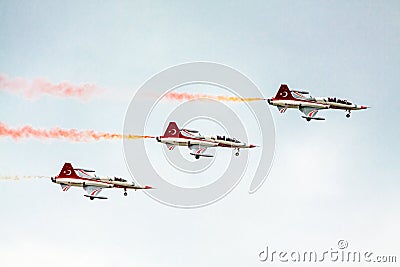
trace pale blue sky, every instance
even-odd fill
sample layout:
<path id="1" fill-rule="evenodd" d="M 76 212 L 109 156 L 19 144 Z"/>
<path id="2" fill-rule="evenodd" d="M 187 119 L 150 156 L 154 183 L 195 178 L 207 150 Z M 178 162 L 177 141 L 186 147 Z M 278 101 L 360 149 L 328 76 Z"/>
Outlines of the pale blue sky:
<path id="1" fill-rule="evenodd" d="M 90 82 L 128 95 L 154 74 L 170 66 L 189 61 L 212 61 L 228 65 L 242 72 L 255 82 L 266 97 L 274 96 L 280 83 L 310 91 L 316 96 L 329 95 L 346 98 L 355 103 L 371 106 L 369 110 L 352 113 L 352 119 L 345 119 L 345 112 L 325 111 L 319 112 L 327 121 L 308 123 L 301 119 L 299 111 L 289 110 L 283 115 L 271 108 L 275 121 L 277 143 L 275 161 L 267 181 L 255 195 L 247 194 L 251 178 L 246 176 L 230 195 L 214 205 L 194 210 L 181 210 L 161 205 L 141 192 L 133 192 L 125 199 L 119 191 L 103 191 L 110 199 L 106 201 L 91 202 L 84 198 L 82 189 L 73 188 L 66 194 L 59 187 L 45 180 L 2 181 L 0 185 L 0 266 L 104 266 L 126 264 L 130 266 L 222 266 L 258 266 L 257 254 L 268 244 L 279 248 L 325 250 L 335 245 L 338 239 L 347 239 L 353 249 L 370 249 L 382 254 L 399 253 L 399 161 L 398 93 L 400 58 L 400 3 L 396 1 L 260 1 L 253 2 L 211 1 L 176 2 L 149 1 L 0 1 L 0 73 L 28 79 L 44 77 L 53 82 L 68 81 L 76 84 Z M 56 175 L 64 161 L 70 161 L 82 167 L 95 168 L 99 174 L 128 176 L 120 141 L 84 143 L 26 140 L 17 142 L 3 137 L 0 141 L 0 175 Z M 0 121 L 12 126 L 30 124 L 36 127 L 59 127 L 121 132 L 129 100 L 98 98 L 85 102 L 47 97 L 32 102 L 0 91 Z"/>

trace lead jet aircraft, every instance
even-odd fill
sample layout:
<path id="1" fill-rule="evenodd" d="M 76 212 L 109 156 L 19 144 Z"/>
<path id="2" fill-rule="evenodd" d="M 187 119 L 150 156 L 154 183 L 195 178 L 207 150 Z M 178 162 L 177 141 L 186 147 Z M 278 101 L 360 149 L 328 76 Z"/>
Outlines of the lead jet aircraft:
<path id="1" fill-rule="evenodd" d="M 60 184 L 63 191 L 67 191 L 71 186 L 83 187 L 87 194 L 84 195 L 92 200 L 96 198 L 97 199 L 107 199 L 107 197 L 97 195 L 102 191 L 103 188 L 120 188 L 124 190 L 124 196 L 127 196 L 127 189 L 132 189 L 136 190 L 141 189 L 151 189 L 152 187 L 148 186 L 142 187 L 138 186 L 133 182 L 129 182 L 124 179 L 116 177 L 112 178 L 108 177 L 99 177 L 95 175 L 93 170 L 81 169 L 72 167 L 71 163 L 65 163 L 63 167 L 58 176 L 51 177 L 51 181 L 55 183 Z"/>
<path id="2" fill-rule="evenodd" d="M 325 120 L 325 118 L 319 117 L 315 117 L 318 111 L 322 109 L 338 109 L 347 111 L 346 117 L 349 118 L 351 110 L 356 110 L 367 109 L 368 107 L 360 105 L 353 104 L 346 100 L 342 100 L 335 97 L 315 97 L 310 96 L 308 92 L 295 90 L 290 90 L 286 84 L 282 84 L 279 89 L 275 97 L 266 100 L 270 105 L 277 106 L 280 113 L 284 113 L 288 108 L 292 108 L 299 109 L 306 116 L 301 116 L 308 121 L 313 120 Z"/>
<path id="3" fill-rule="evenodd" d="M 177 146 L 186 146 L 193 152 L 189 153 L 194 156 L 197 160 L 201 157 L 213 157 L 213 155 L 203 153 L 210 147 L 223 147 L 234 148 L 236 156 L 239 156 L 239 150 L 242 148 L 252 148 L 257 147 L 256 145 L 248 144 L 240 141 L 235 138 L 231 138 L 223 136 L 202 136 L 197 130 L 181 129 L 177 126 L 176 122 L 170 122 L 163 136 L 156 137 L 156 141 L 166 144 L 169 150 L 173 150 Z"/>

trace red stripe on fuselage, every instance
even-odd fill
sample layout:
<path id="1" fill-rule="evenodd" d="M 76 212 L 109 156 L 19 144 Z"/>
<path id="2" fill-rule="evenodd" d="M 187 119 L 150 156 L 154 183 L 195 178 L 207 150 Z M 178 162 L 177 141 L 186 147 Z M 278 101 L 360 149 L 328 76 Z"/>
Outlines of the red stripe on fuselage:
<path id="1" fill-rule="evenodd" d="M 86 178 L 80 177 L 61 177 L 57 176 L 57 177 L 54 178 L 57 179 L 73 179 L 80 180 L 89 181 L 108 184 L 114 185 L 115 184 L 110 182 L 104 181 L 93 179 Z"/>
<path id="2" fill-rule="evenodd" d="M 183 136 L 178 137 L 160 136 L 161 140 L 163 138 L 179 138 L 183 139 L 194 140 L 198 141 L 211 143 L 216 144 L 218 145 L 216 146 L 227 147 L 235 147 L 239 145 L 237 145 L 235 146 L 236 143 L 232 142 L 232 144 L 224 144 L 219 142 L 215 140 L 209 139 L 206 140 L 201 138 L 194 138 Z M 242 143 L 241 145 L 243 145 Z"/>

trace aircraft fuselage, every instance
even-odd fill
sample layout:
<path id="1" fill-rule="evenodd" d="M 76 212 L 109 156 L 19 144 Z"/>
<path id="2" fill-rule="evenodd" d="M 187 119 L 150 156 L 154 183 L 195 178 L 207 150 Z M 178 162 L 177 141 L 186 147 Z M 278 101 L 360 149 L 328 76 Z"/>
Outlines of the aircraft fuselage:
<path id="1" fill-rule="evenodd" d="M 334 109 L 343 110 L 347 111 L 346 117 L 349 118 L 351 110 L 358 110 L 367 109 L 368 107 L 360 105 L 353 104 L 347 100 L 341 99 L 334 97 L 315 97 L 310 96 L 308 92 L 301 91 L 295 90 L 290 90 L 286 84 L 281 84 L 281 85 L 275 97 L 266 100 L 270 105 L 277 106 L 280 113 L 283 113 L 289 108 L 299 109 L 306 116 L 301 116 L 308 121 L 315 120 L 326 120 L 321 117 L 316 117 L 317 112 L 322 109 Z"/>
<path id="2" fill-rule="evenodd" d="M 329 105 L 324 103 L 320 103 L 314 100 L 283 100 L 279 99 L 279 100 L 272 98 L 273 99 L 268 99 L 268 103 L 271 105 L 280 107 L 293 108 L 307 107 L 314 108 L 323 109 L 327 109 L 331 107 Z"/>
<path id="3" fill-rule="evenodd" d="M 238 141 L 234 141 L 218 140 L 217 137 L 205 137 L 201 136 L 197 137 L 169 137 L 159 136 L 161 137 L 157 137 L 157 141 L 166 144 L 178 146 L 183 146 L 198 145 L 210 147 L 218 147 L 241 148 L 251 148 L 255 146 L 253 145 L 247 145 L 246 143 Z"/>
<path id="4" fill-rule="evenodd" d="M 53 183 L 68 185 L 77 187 L 90 186 L 95 186 L 105 188 L 134 188 L 135 184 L 132 182 L 127 182 L 113 181 L 112 178 L 98 178 L 94 179 L 90 178 L 77 178 L 61 177 L 55 176 L 57 177 L 52 178 Z"/>

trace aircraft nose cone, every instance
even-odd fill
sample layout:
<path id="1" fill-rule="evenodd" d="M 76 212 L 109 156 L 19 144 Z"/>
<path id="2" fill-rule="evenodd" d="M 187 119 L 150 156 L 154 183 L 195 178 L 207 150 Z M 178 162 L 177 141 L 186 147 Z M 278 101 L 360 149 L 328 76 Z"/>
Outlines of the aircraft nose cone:
<path id="1" fill-rule="evenodd" d="M 365 106 L 362 106 L 359 108 L 363 109 L 367 109 L 369 107 Z"/>
<path id="2" fill-rule="evenodd" d="M 250 144 L 249 147 L 252 148 L 257 147 L 257 145 Z"/>
<path id="3" fill-rule="evenodd" d="M 268 104 L 271 104 L 272 99 L 267 99 Z"/>

